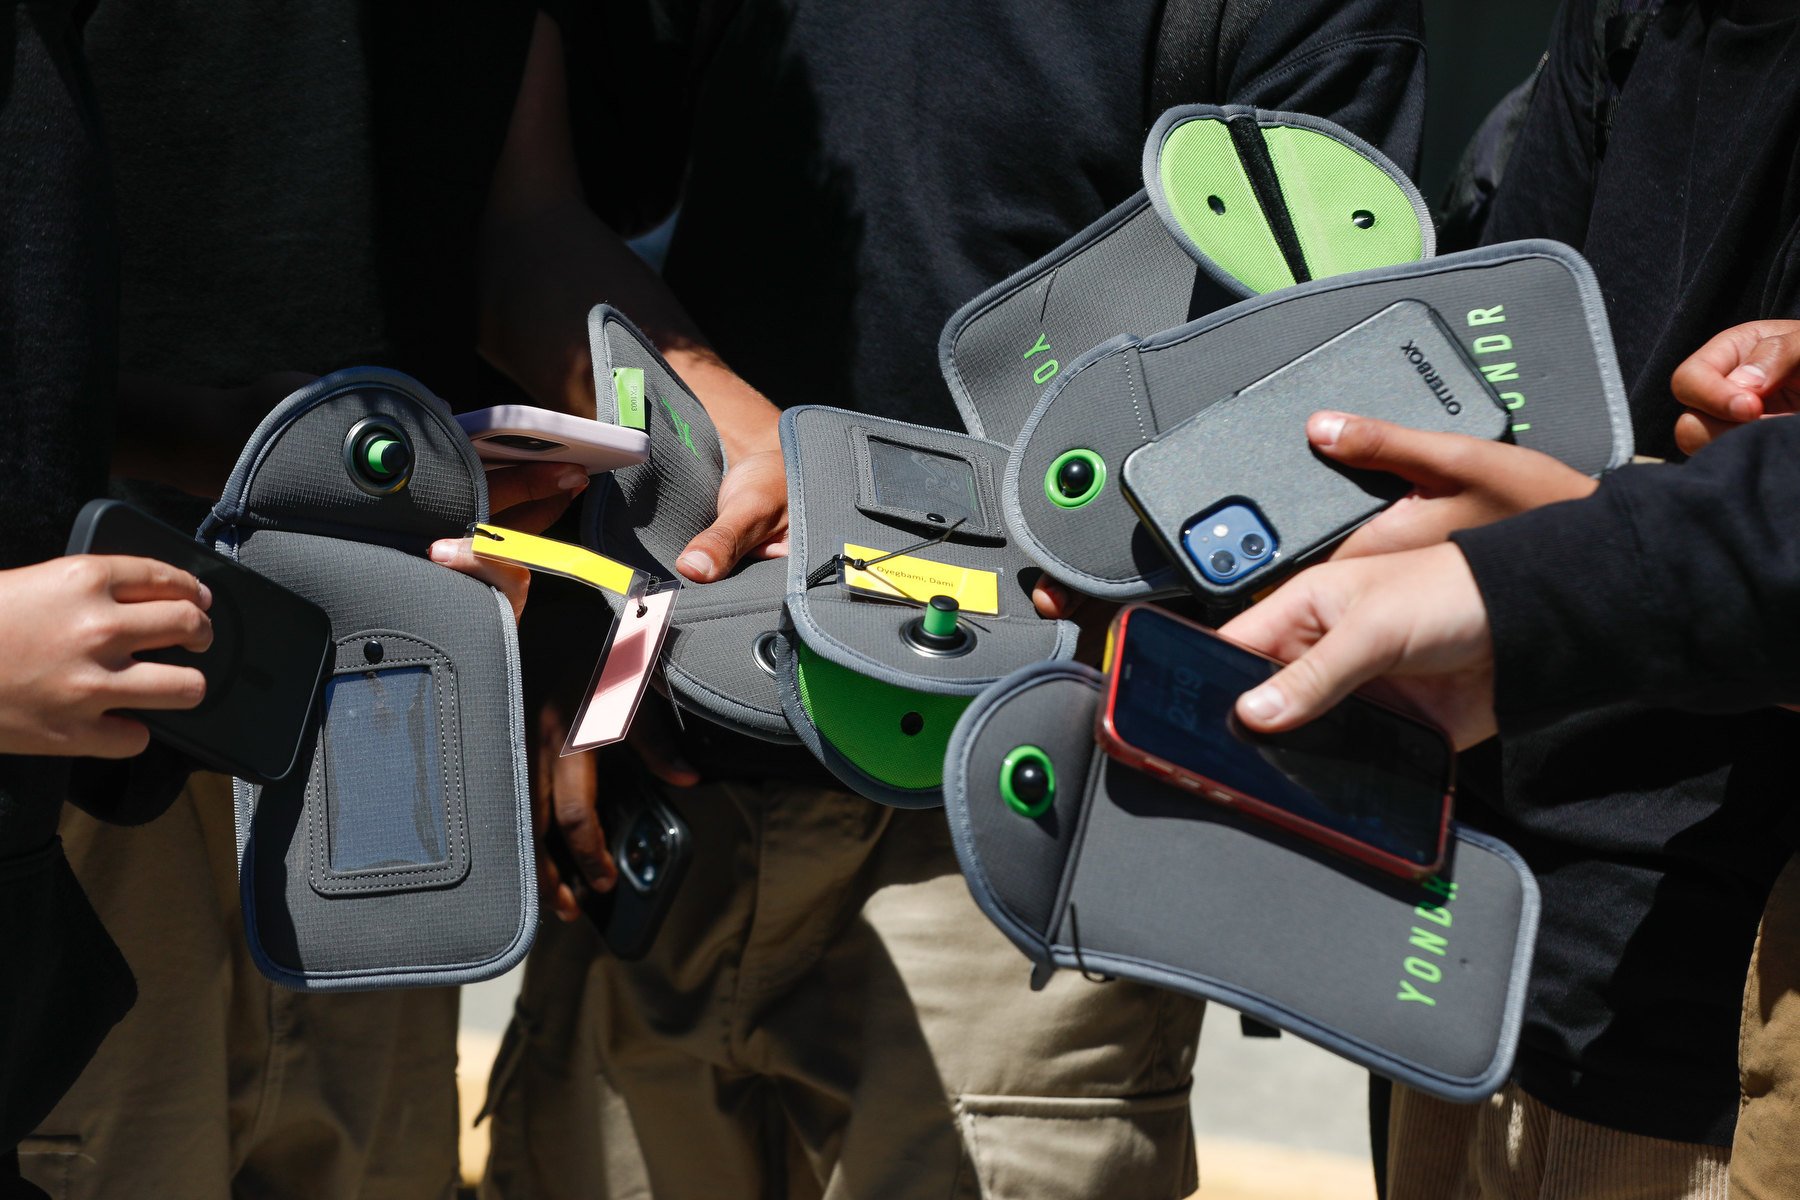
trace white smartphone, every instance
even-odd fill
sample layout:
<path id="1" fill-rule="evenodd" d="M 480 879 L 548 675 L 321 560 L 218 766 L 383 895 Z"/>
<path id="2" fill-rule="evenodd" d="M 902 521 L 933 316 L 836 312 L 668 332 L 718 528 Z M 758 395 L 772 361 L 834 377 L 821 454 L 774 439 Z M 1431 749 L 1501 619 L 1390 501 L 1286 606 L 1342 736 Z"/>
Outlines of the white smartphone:
<path id="1" fill-rule="evenodd" d="M 575 416 L 529 405 L 502 405 L 457 415 L 457 421 L 468 435 L 482 460 L 490 464 L 542 461 L 576 463 L 594 474 L 644 462 L 649 453 L 649 440 L 646 431 Z"/>

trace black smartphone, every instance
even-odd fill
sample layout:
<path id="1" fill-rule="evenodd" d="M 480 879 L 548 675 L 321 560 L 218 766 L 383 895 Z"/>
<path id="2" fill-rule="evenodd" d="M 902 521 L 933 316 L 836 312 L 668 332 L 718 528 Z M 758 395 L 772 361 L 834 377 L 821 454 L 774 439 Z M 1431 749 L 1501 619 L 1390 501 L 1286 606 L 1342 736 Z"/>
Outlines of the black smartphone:
<path id="1" fill-rule="evenodd" d="M 618 882 L 609 894 L 591 891 L 559 832 L 548 838 L 549 851 L 563 880 L 569 884 L 581 909 L 609 950 L 621 960 L 636 961 L 649 952 L 684 877 L 691 854 L 691 839 L 685 822 L 642 783 L 637 787 L 611 793 L 601 801 L 599 816 L 618 870 Z"/>
<path id="2" fill-rule="evenodd" d="M 309 747 L 322 686 L 336 657 L 330 619 L 321 607 L 122 501 L 95 500 L 83 507 L 72 529 L 67 553 L 134 556 L 158 560 L 190 572 L 212 591 L 213 643 L 203 654 L 172 648 L 140 653 L 139 659 L 199 668 L 206 680 L 206 698 L 193 710 L 131 712 L 160 740 L 187 753 L 208 767 L 264 785 L 282 782 L 303 760 L 303 751 Z"/>
<path id="3" fill-rule="evenodd" d="M 1222 805 L 1240 809 L 1356 859 L 1405 878 L 1422 878 L 1442 867 L 1453 800 L 1454 753 L 1445 734 L 1431 725 L 1354 694 L 1314 721 L 1290 732 L 1266 736 L 1245 729 L 1233 714 L 1237 697 L 1269 679 L 1281 665 L 1152 606 L 1134 605 L 1122 610 L 1109 634 L 1106 656 L 1107 684 L 1096 722 L 1097 742 L 1113 757 Z"/>

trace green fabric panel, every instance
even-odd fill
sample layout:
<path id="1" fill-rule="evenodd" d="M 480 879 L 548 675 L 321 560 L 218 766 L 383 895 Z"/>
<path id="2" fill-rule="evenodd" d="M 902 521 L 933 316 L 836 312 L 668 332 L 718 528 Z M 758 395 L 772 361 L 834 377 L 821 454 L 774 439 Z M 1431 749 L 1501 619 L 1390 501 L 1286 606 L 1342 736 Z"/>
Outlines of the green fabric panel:
<path id="1" fill-rule="evenodd" d="M 1175 126 L 1160 147 L 1158 166 L 1164 196 L 1184 232 L 1208 258 L 1257 294 L 1292 285 L 1296 282 L 1264 217 L 1224 121 L 1197 118 Z M 1216 212 L 1211 199 L 1221 200 L 1224 212 Z"/>
<path id="2" fill-rule="evenodd" d="M 821 657 L 802 644 L 796 647 L 796 675 L 801 705 L 823 738 L 864 773 L 889 786 L 912 790 L 941 787 L 946 748 L 954 725 L 974 697 L 937 695 L 903 689 L 866 677 Z M 924 721 L 918 732 L 909 736 L 902 731 L 902 719 L 914 712 Z"/>
<path id="3" fill-rule="evenodd" d="M 1418 260 L 1423 255 L 1423 236 L 1411 197 L 1384 169 L 1330 136 L 1310 129 L 1280 126 L 1263 128 L 1264 138 L 1309 270 L 1315 279 Z M 1361 229 L 1351 218 L 1359 210 L 1373 214 L 1374 223 Z"/>

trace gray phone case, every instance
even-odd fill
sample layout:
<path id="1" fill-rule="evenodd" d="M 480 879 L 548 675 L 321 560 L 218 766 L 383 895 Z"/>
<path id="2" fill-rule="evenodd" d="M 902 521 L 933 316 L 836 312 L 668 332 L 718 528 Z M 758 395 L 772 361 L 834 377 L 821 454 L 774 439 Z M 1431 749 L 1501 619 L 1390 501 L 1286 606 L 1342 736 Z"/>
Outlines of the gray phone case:
<path id="1" fill-rule="evenodd" d="M 1037 966 L 1034 981 L 1058 967 L 1100 972 L 1212 1000 L 1307 1039 L 1377 1073 L 1446 1099 L 1468 1103 L 1494 1092 L 1509 1076 L 1521 1027 L 1539 909 L 1536 881 L 1512 849 L 1475 831 L 1456 828 L 1443 870 L 1423 886 L 1391 877 L 1119 764 L 1097 749 L 1093 730 L 1102 677 L 1078 664 L 1042 662 L 992 686 L 967 709 L 950 742 L 945 767 L 945 805 L 957 856 L 972 894 L 988 918 Z M 1003 801 L 998 779 L 1006 756 L 1020 746 L 1036 746 L 1052 764 L 1055 785 L 1047 810 L 1026 817 Z"/>
<path id="2" fill-rule="evenodd" d="M 1416 429 L 1498 439 L 1507 435 L 1508 412 L 1433 311 L 1421 302 L 1403 299 L 1136 449 L 1124 460 L 1123 487 L 1142 521 L 1199 595 L 1221 602 L 1235 601 L 1278 582 L 1410 490 L 1410 485 L 1390 474 L 1344 469 L 1315 452 L 1306 439 L 1305 424 L 1320 407 L 1387 420 Z M 1205 576 L 1182 542 L 1195 519 L 1235 500 L 1255 507 L 1275 537 L 1267 564 L 1223 585 Z"/>
<path id="3" fill-rule="evenodd" d="M 501 974 L 524 957 L 536 930 L 537 898 L 525 761 L 520 670 L 513 613 L 497 589 L 433 563 L 424 555 L 432 540 L 465 536 L 489 515 L 483 467 L 446 405 L 415 381 L 392 371 L 364 368 L 340 371 L 301 389 L 272 410 L 252 436 L 199 536 L 222 552 L 321 606 L 331 618 L 336 651 L 311 764 L 268 788 L 237 781 L 234 789 L 245 934 L 262 973 L 289 987 L 320 991 L 462 984 Z M 409 446 L 410 468 L 394 486 L 370 484 L 355 467 L 365 433 L 379 430 Z"/>
<path id="4" fill-rule="evenodd" d="M 1138 447 L 1399 300 L 1418 300 L 1439 313 L 1509 410 L 1511 438 L 1594 476 L 1625 463 L 1633 452 L 1629 414 L 1603 301 L 1591 270 L 1576 252 L 1556 242 L 1528 241 L 1502 244 L 1401 266 L 1320 280 L 1249 299 L 1206 317 L 1146 338 L 1121 338 L 1095 348 L 1052 382 L 1017 438 L 1002 488 L 1008 528 L 1034 560 L 1062 583 L 1093 595 L 1122 600 L 1178 591 L 1184 578 L 1131 508 L 1116 480 L 1125 460 Z M 1076 449 L 1089 450 L 1102 465 L 1103 485 L 1081 506 L 1058 505 L 1049 494 L 1046 478 L 1058 458 Z"/>

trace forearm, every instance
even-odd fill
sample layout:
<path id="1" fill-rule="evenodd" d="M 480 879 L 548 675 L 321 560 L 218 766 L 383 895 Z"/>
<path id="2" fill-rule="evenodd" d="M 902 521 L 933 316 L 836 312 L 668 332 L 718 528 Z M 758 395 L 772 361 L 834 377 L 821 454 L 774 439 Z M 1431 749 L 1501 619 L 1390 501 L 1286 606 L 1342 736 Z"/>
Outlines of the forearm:
<path id="1" fill-rule="evenodd" d="M 1800 426 L 1800 422 L 1771 420 L 1733 434 L 1685 466 L 1628 468 L 1613 475 L 1591 499 L 1551 506 L 1493 526 L 1457 534 L 1491 614 L 1496 662 L 1496 708 L 1504 728 L 1529 726 L 1579 708 L 1629 699 L 1708 710 L 1740 710 L 1800 699 Z"/>

